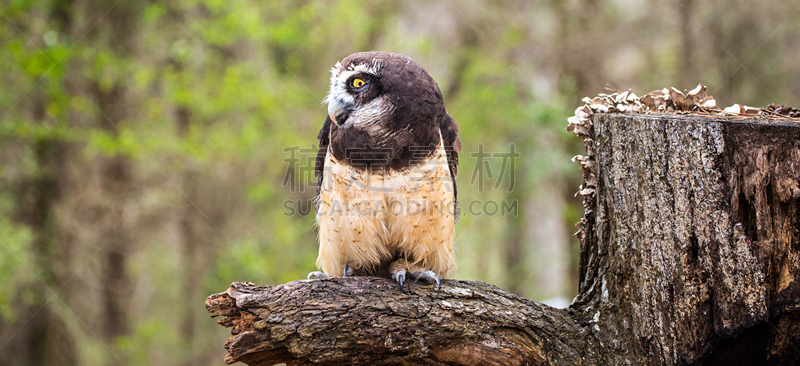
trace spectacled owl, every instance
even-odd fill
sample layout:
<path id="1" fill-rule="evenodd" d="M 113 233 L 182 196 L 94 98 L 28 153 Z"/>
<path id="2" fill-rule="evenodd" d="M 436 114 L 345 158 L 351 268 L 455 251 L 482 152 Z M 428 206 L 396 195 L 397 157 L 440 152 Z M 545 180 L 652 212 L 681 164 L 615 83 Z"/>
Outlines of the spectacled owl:
<path id="1" fill-rule="evenodd" d="M 315 173 L 318 180 L 316 222 L 319 229 L 319 253 L 316 265 L 321 272 L 310 272 L 309 279 L 343 275 L 381 276 L 394 279 L 402 287 L 407 278 L 421 279 L 440 287 L 440 279 L 452 274 L 456 266 L 453 255 L 454 228 L 458 217 L 456 182 L 458 156 L 461 146 L 456 122 L 446 111 L 440 89 L 431 76 L 416 62 L 405 55 L 385 52 L 360 52 L 346 57 L 331 70 L 330 90 L 326 99 L 328 114 L 318 135 L 319 149 L 316 160 Z"/>

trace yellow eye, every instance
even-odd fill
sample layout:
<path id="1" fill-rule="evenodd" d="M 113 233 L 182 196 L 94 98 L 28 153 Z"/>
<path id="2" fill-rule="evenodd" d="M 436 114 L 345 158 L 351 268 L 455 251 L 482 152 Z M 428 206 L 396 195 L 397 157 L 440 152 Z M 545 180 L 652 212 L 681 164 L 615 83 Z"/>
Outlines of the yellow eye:
<path id="1" fill-rule="evenodd" d="M 351 83 L 351 85 L 355 88 L 360 88 L 366 84 L 367 83 L 363 80 L 359 78 L 355 78 Z"/>

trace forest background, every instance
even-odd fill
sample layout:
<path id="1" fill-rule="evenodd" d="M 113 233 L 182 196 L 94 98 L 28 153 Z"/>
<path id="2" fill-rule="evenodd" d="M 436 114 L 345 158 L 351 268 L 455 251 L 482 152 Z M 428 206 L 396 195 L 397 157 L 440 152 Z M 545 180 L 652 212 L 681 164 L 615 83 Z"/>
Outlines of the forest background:
<path id="1" fill-rule="evenodd" d="M 457 278 L 487 282 L 536 300 L 566 307 L 576 293 L 578 242 L 572 235 L 583 211 L 576 193 L 581 176 L 571 157 L 582 152 L 582 143 L 565 131 L 566 121 L 583 96 L 595 96 L 608 84 L 640 94 L 670 86 L 690 90 L 703 81 L 721 106 L 739 103 L 762 107 L 772 102 L 800 106 L 800 5 L 795 1 L 590 0 L 546 1 L 497 0 L 471 1 L 306 1 L 204 0 L 146 1 L 54 0 L 42 1 L 2 0 L 0 10 L 0 365 L 85 365 L 220 364 L 228 334 L 209 319 L 202 303 L 207 295 L 225 290 L 233 280 L 273 285 L 304 278 L 314 267 L 317 249 L 313 210 L 309 203 L 314 193 L 313 158 L 332 66 L 353 51 L 382 50 L 403 53 L 420 62 L 439 83 L 449 113 L 459 122 L 462 145 L 458 182 L 462 216 L 456 228 Z"/>

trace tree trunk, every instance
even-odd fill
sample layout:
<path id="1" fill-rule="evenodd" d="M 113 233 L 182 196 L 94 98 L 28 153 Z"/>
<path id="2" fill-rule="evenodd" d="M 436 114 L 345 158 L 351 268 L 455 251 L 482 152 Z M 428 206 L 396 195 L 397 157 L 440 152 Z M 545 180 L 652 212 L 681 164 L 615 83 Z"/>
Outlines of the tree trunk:
<path id="1" fill-rule="evenodd" d="M 195 355 L 194 348 L 196 328 L 197 309 L 193 300 L 198 296 L 202 296 L 198 290 L 201 286 L 202 276 L 203 249 L 206 245 L 205 238 L 198 232 L 197 223 L 202 221 L 200 212 L 196 205 L 200 198 L 198 193 L 199 177 L 193 166 L 189 164 L 181 174 L 181 186 L 179 191 L 181 195 L 182 203 L 180 212 L 181 270 L 183 277 L 181 282 L 183 285 L 182 294 L 184 298 L 181 307 L 181 325 L 180 329 L 181 345 L 186 358 L 183 360 L 185 365 L 195 365 L 198 361 L 189 356 Z M 185 106 L 181 105 L 176 108 L 176 116 L 179 136 L 184 139 L 188 138 L 191 121 L 191 111 Z M 179 70 L 183 68 L 183 64 L 173 63 Z"/>
<path id="2" fill-rule="evenodd" d="M 128 271 L 128 261 L 132 246 L 131 215 L 126 208 L 136 194 L 134 164 L 132 157 L 128 152 L 119 152 L 97 158 L 101 193 L 96 209 L 103 217 L 98 226 L 102 233 L 97 244 L 102 257 L 100 279 L 102 302 L 102 335 L 113 344 L 119 338 L 130 334 L 133 330 L 129 314 L 132 293 L 131 280 Z M 123 60 L 133 56 L 136 43 L 137 14 L 140 10 L 140 5 L 130 2 L 108 3 L 100 1 L 88 1 L 80 4 L 78 11 L 88 19 L 99 19 L 85 33 L 85 42 L 109 50 L 114 60 Z M 116 140 L 123 140 L 121 133 L 126 123 L 135 123 L 135 96 L 124 77 L 116 76 L 106 80 L 96 77 L 87 79 L 87 88 L 97 112 L 93 126 L 97 131 L 103 131 Z M 127 354 L 109 349 L 112 356 L 105 360 L 107 365 L 123 365 L 127 363 Z M 119 65 L 114 71 L 121 73 L 128 71 Z"/>
<path id="3" fill-rule="evenodd" d="M 602 331 L 617 341 L 607 344 L 604 351 L 609 363 L 660 364 L 692 363 L 702 360 L 722 360 L 731 355 L 729 362 L 751 364 L 766 360 L 800 360 L 800 354 L 786 337 L 800 341 L 800 285 L 800 214 L 800 170 L 794 167 L 800 160 L 800 125 L 668 115 L 631 115 L 595 114 L 594 123 L 596 194 L 587 205 L 585 234 L 582 243 L 580 291 L 572 307 L 592 313 Z M 742 338 L 760 326 L 758 333 Z"/>
<path id="4" fill-rule="evenodd" d="M 577 158 L 584 170 L 585 216 L 581 223 L 581 259 L 579 294 L 569 309 L 553 309 L 479 282 L 445 281 L 440 292 L 416 283 L 402 293 L 390 280 L 371 278 L 337 278 L 294 282 L 269 288 L 235 282 L 228 291 L 210 296 L 205 304 L 212 316 L 227 316 L 217 322 L 234 329 L 226 345 L 228 363 L 239 361 L 252 365 L 291 364 L 442 364 L 555 365 L 752 364 L 797 364 L 800 359 L 800 123 L 676 115 L 598 114 L 586 117 L 575 133 L 584 138 L 589 155 Z"/>

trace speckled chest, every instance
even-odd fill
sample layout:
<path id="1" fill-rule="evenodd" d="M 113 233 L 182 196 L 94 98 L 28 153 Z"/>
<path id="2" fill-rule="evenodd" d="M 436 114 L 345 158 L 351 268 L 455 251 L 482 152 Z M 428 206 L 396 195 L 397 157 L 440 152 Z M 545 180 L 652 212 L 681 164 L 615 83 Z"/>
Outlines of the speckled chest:
<path id="1" fill-rule="evenodd" d="M 318 264 L 325 272 L 336 271 L 346 263 L 357 268 L 366 267 L 399 256 L 407 258 L 413 262 L 422 262 L 435 267 L 444 273 L 453 266 L 450 256 L 453 238 L 455 203 L 454 189 L 443 144 L 441 142 L 432 154 L 417 165 L 401 170 L 390 170 L 379 173 L 356 169 L 335 159 L 331 153 L 327 154 L 320 193 L 320 203 L 317 215 L 317 221 L 320 231 L 320 256 Z"/>

